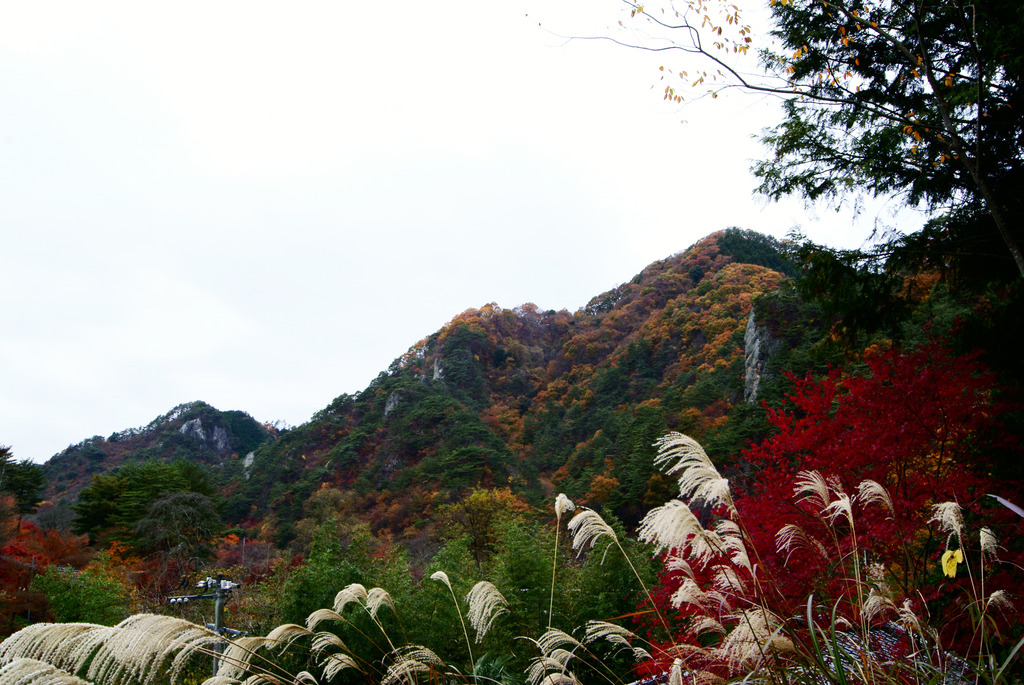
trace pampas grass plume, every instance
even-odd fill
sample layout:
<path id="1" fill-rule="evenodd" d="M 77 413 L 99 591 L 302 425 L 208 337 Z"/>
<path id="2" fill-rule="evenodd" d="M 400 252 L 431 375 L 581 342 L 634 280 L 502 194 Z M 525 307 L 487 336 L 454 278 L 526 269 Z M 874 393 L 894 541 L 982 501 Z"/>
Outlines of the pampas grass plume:
<path id="1" fill-rule="evenodd" d="M 612 644 L 618 645 L 624 647 L 631 647 L 628 640 L 634 637 L 633 633 L 624 627 L 608 622 L 595 620 L 587 623 L 585 627 L 585 632 L 583 640 L 584 644 L 591 644 L 598 640 L 605 640 Z"/>
<path id="2" fill-rule="evenodd" d="M 794 483 L 794 493 L 797 497 L 797 502 L 808 502 L 819 512 L 823 513 L 830 505 L 831 497 L 828 484 L 820 472 L 803 470 L 797 473 Z"/>
<path id="3" fill-rule="evenodd" d="M 574 637 L 563 631 L 558 629 L 551 628 L 541 635 L 535 642 L 543 655 L 550 655 L 558 649 L 567 646 L 574 649 L 580 646 L 581 643 Z"/>
<path id="4" fill-rule="evenodd" d="M 386 606 L 394 612 L 395 608 L 393 601 L 389 593 L 382 588 L 377 587 L 370 590 L 367 595 L 366 608 L 370 616 L 375 618 L 379 610 L 382 606 Z"/>
<path id="5" fill-rule="evenodd" d="M 47 663 L 27 658 L 17 658 L 0 668 L 0 683 L 7 685 L 90 685 L 88 682 L 64 671 L 56 668 Z"/>
<path id="6" fill-rule="evenodd" d="M 673 499 L 666 503 L 649 511 L 642 520 L 637 535 L 643 541 L 653 544 L 656 552 L 664 550 L 681 550 L 693 536 L 699 534 L 703 529 L 699 521 L 687 504 L 677 499 Z"/>
<path id="7" fill-rule="evenodd" d="M 580 509 L 567 525 L 573 540 L 573 547 L 579 555 L 588 547 L 594 547 L 599 539 L 604 536 L 608 536 L 617 541 L 617 536 L 614 530 L 594 511 L 590 509 Z"/>
<path id="8" fill-rule="evenodd" d="M 266 637 L 266 641 L 280 643 L 284 646 L 288 646 L 296 640 L 302 637 L 316 635 L 313 631 L 303 626 L 295 624 L 283 624 L 273 629 Z"/>
<path id="9" fill-rule="evenodd" d="M 731 517 L 737 514 L 731 495 L 728 480 L 721 476 L 702 447 L 692 438 L 677 432 L 671 432 L 654 443 L 660 449 L 654 460 L 655 464 L 669 475 L 681 473 L 678 480 L 681 496 L 695 506 L 725 506 Z"/>
<path id="10" fill-rule="evenodd" d="M 451 591 L 452 587 L 448 575 L 443 571 L 437 571 L 432 574 L 430 578 L 435 581 L 441 582 L 447 586 Z"/>
<path id="11" fill-rule="evenodd" d="M 479 581 L 470 591 L 465 598 L 469 605 L 468 618 L 471 625 L 477 632 L 476 643 L 481 642 L 497 617 L 503 613 L 507 613 L 507 602 L 498 589 L 488 581 Z"/>
<path id="12" fill-rule="evenodd" d="M 564 514 L 573 512 L 576 508 L 574 503 L 564 494 L 561 493 L 556 497 L 555 504 L 556 517 L 559 521 Z"/>
<path id="13" fill-rule="evenodd" d="M 867 479 L 858 484 L 858 497 L 863 505 L 878 504 L 884 508 L 889 512 L 890 516 L 894 514 L 894 507 L 889 493 L 886 488 L 874 480 Z"/>
<path id="14" fill-rule="evenodd" d="M 979 532 L 980 546 L 983 558 L 987 560 L 994 561 L 998 559 L 998 549 L 999 547 L 997 538 L 991 529 L 987 527 L 982 527 Z"/>
<path id="15" fill-rule="evenodd" d="M 330 620 L 331 621 L 346 622 L 346 620 L 338 613 L 330 609 L 323 608 L 315 611 L 306 618 L 306 628 L 311 631 L 315 631 L 317 627 L 321 622 Z"/>
<path id="16" fill-rule="evenodd" d="M 435 667 L 443 666 L 442 660 L 433 652 L 425 647 L 417 645 L 411 645 L 395 650 L 393 654 L 395 661 L 388 669 L 380 685 L 393 685 L 402 682 L 412 685 L 417 681 L 416 674 L 429 674 Z"/>
<path id="17" fill-rule="evenodd" d="M 336 595 L 333 608 L 338 614 L 342 614 L 346 605 L 353 602 L 361 604 L 367 599 L 368 594 L 364 586 L 358 583 L 353 583 L 343 589 Z"/>
<path id="18" fill-rule="evenodd" d="M 962 535 L 964 523 L 960 506 L 956 502 L 946 501 L 932 506 L 932 515 L 928 522 L 937 522 L 943 532 L 956 537 L 958 542 L 962 541 Z"/>

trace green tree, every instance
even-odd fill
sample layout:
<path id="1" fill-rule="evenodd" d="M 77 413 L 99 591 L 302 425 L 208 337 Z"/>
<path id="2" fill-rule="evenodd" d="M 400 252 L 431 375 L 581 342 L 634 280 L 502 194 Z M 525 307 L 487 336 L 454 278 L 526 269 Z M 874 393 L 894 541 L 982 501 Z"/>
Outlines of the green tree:
<path id="1" fill-rule="evenodd" d="M 475 488 L 459 502 L 441 507 L 439 511 L 440 520 L 451 537 L 468 536 L 470 550 L 476 562 L 478 572 L 483 569 L 493 553 L 499 537 L 501 525 L 521 517 L 529 507 L 508 489 L 489 489 Z"/>
<path id="2" fill-rule="evenodd" d="M 113 625 L 128 616 L 128 595 L 124 584 L 110 569 L 105 555 L 100 555 L 81 572 L 69 567 L 50 565 L 44 573 L 36 576 L 31 583 L 32 589 L 43 593 L 48 603 L 50 613 L 57 622 L 80 622 Z"/>
<path id="3" fill-rule="evenodd" d="M 1001 243 L 1006 265 L 1024 277 L 1024 255 L 1020 252 L 1022 195 L 1018 192 L 1024 175 L 1024 122 L 1019 114 L 1024 106 L 1024 11 L 1018 3 L 996 0 L 939 2 L 935 0 L 771 0 L 774 46 L 761 52 L 763 72 L 753 75 L 736 53 L 746 53 L 754 40 L 734 4 L 688 0 L 689 12 L 633 5 L 634 22 L 643 22 L 643 37 L 633 46 L 656 50 L 682 51 L 700 59 L 685 66 L 684 81 L 716 94 L 731 87 L 785 97 L 785 120 L 763 136 L 770 155 L 753 166 L 763 193 L 775 198 L 791 194 L 841 201 L 848 194 L 899 195 L 911 205 L 924 205 L 939 218 L 926 233 L 926 241 L 887 246 L 931 250 L 930 258 L 977 253 Z M 680 102 L 683 96 L 670 84 L 665 97 Z M 987 253 L 990 273 L 1000 262 Z"/>
<path id="4" fill-rule="evenodd" d="M 16 512 L 20 517 L 34 512 L 41 497 L 42 490 L 46 483 L 42 467 L 27 460 L 19 462 L 14 461 L 10 447 L 0 445 L 0 491 L 14 496 Z"/>
<path id="5" fill-rule="evenodd" d="M 164 495 L 151 504 L 145 516 L 138 521 L 135 528 L 135 535 L 143 551 L 155 551 L 167 558 L 180 560 L 208 556 L 212 542 L 222 528 L 220 517 L 211 499 L 201 493 L 181 491 Z"/>
<path id="6" fill-rule="evenodd" d="M 126 464 L 110 474 L 97 474 L 79 495 L 79 502 L 72 506 L 77 516 L 71 528 L 78 534 L 88 533 L 93 541 L 102 535 L 121 540 L 143 549 L 150 547 L 150 539 L 136 533 L 136 525 L 150 514 L 154 503 L 173 493 L 194 493 L 210 499 L 216 494 L 204 470 L 195 464 L 183 461 L 168 463 L 157 460 Z"/>
<path id="7" fill-rule="evenodd" d="M 352 562 L 352 558 L 365 560 L 367 541 L 361 538 L 351 543 L 347 549 L 342 546 L 337 531 L 337 520 L 332 520 L 324 523 L 314 536 L 310 552 L 303 565 L 294 570 L 285 581 L 281 596 L 281 616 L 284 622 L 303 624 L 308 615 L 319 609 L 332 607 L 337 593 L 351 583 L 365 583 L 365 571 Z"/>

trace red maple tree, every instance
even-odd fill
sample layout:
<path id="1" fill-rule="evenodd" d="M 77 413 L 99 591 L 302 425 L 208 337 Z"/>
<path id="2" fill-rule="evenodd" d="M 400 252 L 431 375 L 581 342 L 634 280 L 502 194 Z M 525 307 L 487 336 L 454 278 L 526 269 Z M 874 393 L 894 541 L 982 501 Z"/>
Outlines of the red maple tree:
<path id="1" fill-rule="evenodd" d="M 756 567 L 764 598 L 780 616 L 798 616 L 812 593 L 820 606 L 838 606 L 853 626 L 859 623 L 863 598 L 872 590 L 886 594 L 897 605 L 908 599 L 913 610 L 940 629 L 944 645 L 970 648 L 974 632 L 969 609 L 979 598 L 977 589 L 983 562 L 977 535 L 984 525 L 1000 540 L 1002 563 L 986 563 L 984 593 L 1019 587 L 1022 553 L 1017 536 L 1022 521 L 988 495 L 995 494 L 1020 503 L 1021 484 L 997 478 L 997 455 L 1013 454 L 1019 447 L 999 422 L 1009 407 L 997 399 L 997 382 L 973 354 L 957 356 L 938 341 L 911 350 L 871 349 L 856 370 L 833 370 L 823 377 L 792 378 L 795 390 L 784 405 L 768 412 L 777 433 L 739 455 L 732 480 L 736 506 L 750 548 L 757 551 Z M 956 501 L 962 509 L 967 527 L 962 541 L 950 537 L 932 520 L 934 504 Z M 953 580 L 943 575 L 940 560 L 945 549 L 962 545 L 966 563 Z M 803 497 L 796 483 L 813 471 L 829 486 L 826 500 Z M 888 492 L 892 505 L 884 506 L 858 495 L 858 484 L 874 480 Z M 822 516 L 826 504 L 848 494 L 851 516 Z M 805 537 L 780 550 L 776 534 L 785 526 L 798 526 Z M 669 597 L 682 579 L 670 575 L 663 579 L 661 598 Z M 1002 616 L 1004 626 L 1020 625 L 1020 616 Z"/>

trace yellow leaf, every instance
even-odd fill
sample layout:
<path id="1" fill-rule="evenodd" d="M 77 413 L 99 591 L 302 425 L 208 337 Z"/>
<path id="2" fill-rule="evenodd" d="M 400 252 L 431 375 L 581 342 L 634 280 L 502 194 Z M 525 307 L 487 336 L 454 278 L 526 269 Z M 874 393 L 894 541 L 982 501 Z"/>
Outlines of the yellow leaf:
<path id="1" fill-rule="evenodd" d="M 957 549 L 958 550 L 947 550 L 942 556 L 941 561 L 944 575 L 950 578 L 955 578 L 958 564 L 963 562 L 963 558 L 961 550 Z"/>

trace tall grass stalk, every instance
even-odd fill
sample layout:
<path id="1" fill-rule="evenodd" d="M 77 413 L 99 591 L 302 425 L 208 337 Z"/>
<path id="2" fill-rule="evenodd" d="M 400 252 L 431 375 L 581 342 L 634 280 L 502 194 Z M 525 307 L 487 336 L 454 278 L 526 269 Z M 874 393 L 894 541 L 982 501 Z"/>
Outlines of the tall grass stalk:
<path id="1" fill-rule="evenodd" d="M 558 556 L 560 527 L 562 515 L 575 510 L 575 505 L 570 499 L 563 494 L 559 494 L 556 498 L 555 505 L 556 520 L 555 539 L 552 564 L 552 575 L 549 604 L 548 619 L 548 629 L 552 629 L 553 615 L 553 604 L 556 582 L 556 573 Z"/>
<path id="2" fill-rule="evenodd" d="M 593 549 L 601 537 L 609 537 L 622 555 L 638 582 L 647 600 L 658 617 L 669 641 L 672 641 L 672 631 L 653 598 L 637 569 L 621 544 L 617 535 L 613 528 L 596 512 L 590 509 L 581 509 L 567 524 L 573 540 L 573 547 L 580 555 L 588 547 Z"/>
<path id="3" fill-rule="evenodd" d="M 460 606 L 456 597 L 448 576 L 444 571 L 438 571 L 431 575 L 432 580 L 443 583 L 449 589 L 463 632 L 471 667 L 474 672 L 476 671 L 476 666 L 473 655 L 472 648 L 465 623 Z"/>

